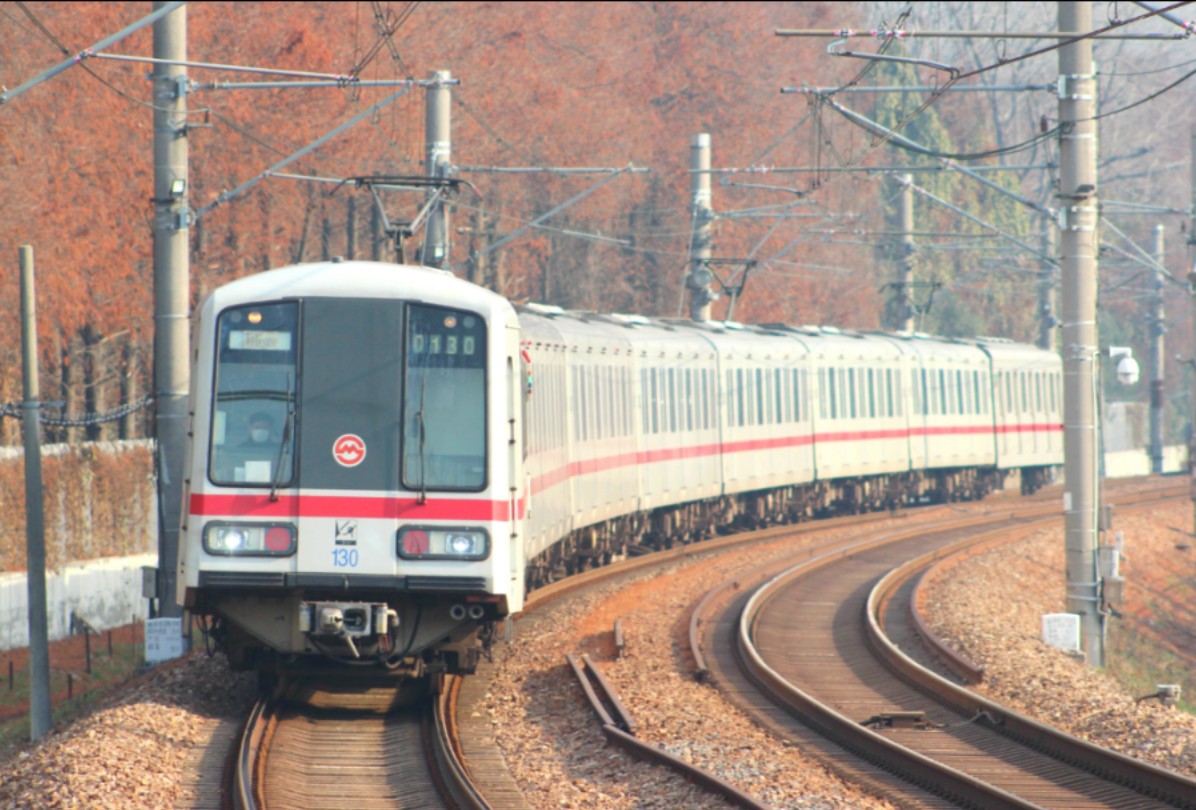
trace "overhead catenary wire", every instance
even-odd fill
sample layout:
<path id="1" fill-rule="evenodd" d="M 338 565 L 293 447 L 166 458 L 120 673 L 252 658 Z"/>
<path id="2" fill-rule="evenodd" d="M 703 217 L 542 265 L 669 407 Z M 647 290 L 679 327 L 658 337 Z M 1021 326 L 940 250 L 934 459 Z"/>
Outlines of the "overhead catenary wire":
<path id="1" fill-rule="evenodd" d="M 529 223 L 471 254 L 464 262 L 468 264 L 508 243 L 523 232 L 545 221 L 576 202 L 590 195 L 623 174 L 634 171 L 635 167 L 630 165 L 624 169 L 610 174 L 594 185 L 564 202 L 552 208 Z"/>
<path id="2" fill-rule="evenodd" d="M 318 148 L 332 138 L 355 125 L 380 109 L 400 98 L 408 92 L 409 87 L 403 87 L 400 91 L 385 98 L 351 119 L 264 171 L 232 190 L 223 193 L 215 200 L 196 212 L 195 219 L 199 219 L 218 206 L 238 196 L 267 177 Z"/>
<path id="3" fill-rule="evenodd" d="M 1170 271 L 1164 266 L 1158 263 L 1154 256 L 1149 253 L 1106 217 L 1101 215 L 1100 222 L 1115 234 L 1129 244 L 1132 249 L 1133 253 L 1118 248 L 1110 243 L 1101 243 L 1115 250 L 1138 264 L 1150 268 L 1170 278 Z"/>
<path id="4" fill-rule="evenodd" d="M 897 134 L 904 126 L 941 97 L 947 90 L 962 80 L 1039 55 L 1051 52 L 1077 41 L 1096 37 L 1187 4 L 1177 3 L 1164 9 L 1154 10 L 1130 19 L 1114 21 L 1103 27 L 1090 32 L 1062 32 L 1060 42 L 1010 58 L 1004 58 L 995 63 L 952 76 L 941 87 L 936 90 L 918 107 L 890 129 L 891 134 Z M 888 140 L 892 135 L 884 136 L 851 165 L 858 165 L 872 151 Z M 831 29 L 816 32 L 812 35 L 823 36 L 836 36 L 851 29 Z M 813 193 L 826 186 L 829 182 L 820 180 L 813 183 L 809 193 Z M 881 36 L 882 49 L 900 37 L 894 36 Z M 813 96 L 820 100 L 833 95 L 837 90 L 833 90 L 824 95 Z M 875 31 L 899 31 L 899 26 L 887 29 L 882 26 Z M 778 28 L 777 35 L 784 36 L 796 35 Z M 1043 207 L 1032 203 L 1029 205 L 1036 210 L 1044 211 Z M 988 36 L 987 32 L 973 32 L 972 36 Z M 1042 140 L 1038 138 L 1026 143 L 1027 146 Z M 855 82 L 849 82 L 842 87 L 852 86 Z"/>
<path id="5" fill-rule="evenodd" d="M 63 62 L 26 81 L 11 91 L 6 89 L 0 92 L 0 106 L 7 104 L 23 93 L 74 66 L 82 63 L 86 59 L 121 41 L 136 32 L 152 24 L 185 4 L 184 2 L 170 2 L 157 9 L 147 16 L 112 35 L 103 39 Z"/>
<path id="6" fill-rule="evenodd" d="M 80 59 L 76 59 L 80 68 L 88 75 L 124 99 L 139 106 L 157 110 L 158 108 L 153 104 L 132 96 L 103 77 Z M 49 40 L 60 53 L 71 57 L 72 53 L 62 41 L 49 30 L 25 3 L 18 1 L 17 6 L 48 41 Z M 0 105 L 6 100 L 0 95 Z M 95 46 L 90 50 L 94 53 Z"/>
<path id="7" fill-rule="evenodd" d="M 1058 136 L 1062 130 L 1061 126 L 1056 126 L 1025 141 L 1005 148 L 972 153 L 950 153 L 932 149 L 897 134 L 895 130 L 887 130 L 893 134 L 886 136 L 892 145 L 905 151 L 945 160 L 978 160 L 1020 152 Z M 838 113 L 852 122 L 876 135 L 884 137 L 887 128 L 839 104 L 829 97 L 826 102 Z M 1004 170 L 1008 167 L 997 167 L 997 170 Z"/>
<path id="8" fill-rule="evenodd" d="M 598 243 L 605 243 L 618 245 L 622 247 L 630 247 L 634 244 L 630 240 L 616 236 L 597 233 L 580 231 L 573 229 L 560 228 L 538 223 L 522 221 L 529 227 L 538 230 L 560 234 Z M 477 206 L 473 206 L 459 202 L 455 202 L 452 207 L 456 209 L 481 213 L 492 213 L 485 209 Z M 504 217 L 509 219 L 513 217 Z"/>
<path id="9" fill-rule="evenodd" d="M 921 196 L 932 201 L 989 230 L 1018 246 L 1033 255 L 1047 262 L 1053 267 L 1057 267 L 1057 260 L 1016 237 L 943 199 L 929 191 L 913 183 L 908 183 L 909 187 Z M 906 185 L 903 181 L 901 185 Z"/>

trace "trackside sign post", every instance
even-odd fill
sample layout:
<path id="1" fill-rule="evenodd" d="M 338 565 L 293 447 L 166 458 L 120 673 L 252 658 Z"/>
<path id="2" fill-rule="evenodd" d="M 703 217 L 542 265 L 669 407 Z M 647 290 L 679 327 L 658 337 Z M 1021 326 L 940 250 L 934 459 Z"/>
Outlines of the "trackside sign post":
<path id="1" fill-rule="evenodd" d="M 166 617 L 168 618 L 147 619 L 145 623 L 145 659 L 147 663 L 157 663 L 179 657 L 183 654 L 183 639 L 181 633 L 182 621 L 181 617 Z"/>

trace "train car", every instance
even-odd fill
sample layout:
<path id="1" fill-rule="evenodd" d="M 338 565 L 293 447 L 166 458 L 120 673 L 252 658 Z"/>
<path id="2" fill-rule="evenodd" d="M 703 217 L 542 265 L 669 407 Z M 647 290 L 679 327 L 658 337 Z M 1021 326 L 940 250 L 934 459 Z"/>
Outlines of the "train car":
<path id="1" fill-rule="evenodd" d="M 920 502 L 982 497 L 1015 471 L 1034 488 L 1060 461 L 1059 356 L 1028 346 L 992 340 L 956 341 L 819 327 L 751 326 L 576 312 L 536 304 L 520 305 L 435 269 L 366 262 L 332 261 L 273 270 L 228 284 L 207 297 L 195 314 L 190 433 L 177 599 L 189 613 L 206 618 L 210 636 L 234 667 L 267 673 L 346 666 L 427 682 L 434 672 L 470 673 L 496 637 L 499 621 L 521 610 L 526 591 L 587 567 L 725 531 Z"/>
<path id="2" fill-rule="evenodd" d="M 528 578 L 543 584 L 591 563 L 605 564 L 627 552 L 620 539 L 640 533 L 626 522 L 642 511 L 636 449 L 638 439 L 634 360 L 626 326 L 611 318 L 585 313 L 568 313 L 556 307 L 533 305 L 519 308 L 522 325 L 526 388 L 523 392 L 529 451 L 527 460 L 530 500 L 534 505 L 527 518 L 527 552 L 534 561 Z M 575 538 L 566 551 L 557 546 L 562 536 Z"/>
<path id="3" fill-rule="evenodd" d="M 1003 471 L 1018 471 L 1023 492 L 1029 494 L 1052 481 L 1057 467 L 1063 463 L 1062 405 L 1062 366 L 1057 356 L 1034 347 L 994 338 L 977 340 L 977 346 L 990 358 L 991 372 L 989 376 L 994 410 L 996 464 Z"/>
<path id="4" fill-rule="evenodd" d="M 722 445 L 722 474 L 726 494 L 745 498 L 744 493 L 771 492 L 777 488 L 808 485 L 814 481 L 813 444 L 813 423 L 808 414 L 809 408 L 801 403 L 802 382 L 809 379 L 809 349 L 782 330 L 729 324 L 707 326 L 719 351 L 720 370 L 717 379 L 723 388 Z M 770 506 L 747 496 L 744 504 L 749 522 L 759 522 Z"/>
<path id="5" fill-rule="evenodd" d="M 523 505 L 519 325 L 513 307 L 503 298 L 439 270 L 355 262 L 330 262 L 275 270 L 232 282 L 209 295 L 196 314 L 184 525 L 179 565 L 179 602 L 193 614 L 213 617 L 212 635 L 236 668 L 271 668 L 287 660 L 375 663 L 397 673 L 420 676 L 430 663 L 455 671 L 472 671 L 493 620 L 522 608 L 524 574 L 519 512 Z"/>
<path id="6" fill-rule="evenodd" d="M 950 500 L 980 497 L 1003 485 L 1003 478 L 996 468 L 994 417 L 989 392 L 990 365 L 988 356 L 972 343 L 917 335 L 907 340 L 916 359 L 912 371 L 912 409 L 916 419 L 910 442 L 919 447 L 918 466 L 932 482 L 938 500 Z"/>
<path id="7" fill-rule="evenodd" d="M 909 497 L 911 462 L 911 411 L 902 398 L 901 376 L 903 355 L 891 342 L 877 336 L 822 327 L 805 329 L 803 338 L 812 348 L 814 389 L 817 406 L 814 410 L 816 467 L 818 480 L 834 483 L 837 493 L 833 501 L 841 510 L 854 512 L 893 506 Z"/>

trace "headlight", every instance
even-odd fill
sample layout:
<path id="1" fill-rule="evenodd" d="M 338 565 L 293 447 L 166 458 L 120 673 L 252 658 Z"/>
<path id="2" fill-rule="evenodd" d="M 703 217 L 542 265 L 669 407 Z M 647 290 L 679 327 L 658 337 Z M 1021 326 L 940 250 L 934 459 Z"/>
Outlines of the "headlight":
<path id="1" fill-rule="evenodd" d="M 409 526 L 400 530 L 397 539 L 398 553 L 401 558 L 410 560 L 427 559 L 484 560 L 489 556 L 489 544 L 488 535 L 484 530 L 476 528 L 463 528 L 425 527 Z"/>
<path id="2" fill-rule="evenodd" d="M 214 522 L 205 526 L 203 534 L 203 546 L 207 553 L 219 556 L 253 556 L 284 557 L 294 554 L 296 547 L 296 531 L 294 525 L 285 523 L 249 524 Z"/>

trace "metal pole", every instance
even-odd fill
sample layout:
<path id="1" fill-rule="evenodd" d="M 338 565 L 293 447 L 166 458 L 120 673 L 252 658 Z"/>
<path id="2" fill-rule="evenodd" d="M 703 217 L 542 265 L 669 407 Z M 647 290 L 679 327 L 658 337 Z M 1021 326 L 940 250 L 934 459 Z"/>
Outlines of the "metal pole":
<path id="1" fill-rule="evenodd" d="M 177 571 L 186 437 L 189 378 L 188 320 L 189 310 L 189 211 L 187 203 L 188 157 L 186 134 L 186 77 L 183 67 L 171 64 L 157 64 L 153 72 L 154 176 L 154 210 L 153 239 L 155 328 L 154 347 L 155 434 L 157 450 L 159 528 L 157 586 L 158 612 L 163 617 L 181 617 L 182 609 L 176 602 Z M 181 7 L 155 22 L 153 30 L 153 57 L 172 62 L 186 60 L 186 7 Z"/>
<path id="2" fill-rule="evenodd" d="M 1066 489 L 1064 495 L 1066 550 L 1066 610 L 1080 616 L 1082 641 L 1089 665 L 1099 667 L 1105 663 L 1097 568 L 1099 485 L 1097 460 L 1099 427 L 1096 422 L 1096 365 L 1099 361 L 1098 334 L 1096 321 L 1097 251 L 1096 127 L 1094 117 L 1096 88 L 1090 39 L 1082 39 L 1059 48 L 1060 192 L 1060 234 L 1062 341 L 1064 368 L 1064 438 Z M 1058 23 L 1059 31 L 1087 31 L 1091 29 L 1091 2 L 1059 2 Z"/>
<path id="3" fill-rule="evenodd" d="M 1164 379 L 1165 313 L 1163 292 L 1165 252 L 1165 226 L 1160 224 L 1155 227 L 1154 258 L 1158 266 L 1154 273 L 1154 289 L 1151 324 L 1152 341 L 1150 351 L 1151 374 L 1150 391 L 1150 431 L 1152 472 L 1159 476 L 1163 471 L 1163 448 L 1162 423 L 1165 383 Z"/>
<path id="4" fill-rule="evenodd" d="M 427 88 L 426 119 L 426 151 L 427 175 L 431 178 L 443 178 L 448 176 L 451 159 L 451 98 L 449 86 L 452 74 L 448 71 L 434 71 L 431 78 L 435 83 Z M 422 265 L 441 268 L 445 266 L 447 254 L 448 216 L 442 197 L 436 204 L 429 217 L 421 257 Z M 443 189 L 434 189 L 429 194 L 443 194 Z"/>
<path id="5" fill-rule="evenodd" d="M 912 174 L 902 174 L 900 180 L 902 185 L 900 206 L 901 210 L 902 249 L 899 263 L 899 275 L 897 288 L 898 302 L 896 311 L 900 330 L 911 334 L 915 327 L 913 297 L 911 283 L 913 279 L 913 256 L 916 249 L 913 236 L 914 224 Z"/>
<path id="6" fill-rule="evenodd" d="M 19 248 L 24 393 L 23 422 L 25 473 L 29 654 L 31 741 L 39 740 L 50 730 L 51 718 L 50 680 L 44 524 L 44 512 L 40 442 L 40 413 L 33 252 L 31 245 Z"/>
<path id="7" fill-rule="evenodd" d="M 693 226 L 690 250 L 690 270 L 686 279 L 686 286 L 690 291 L 690 318 L 696 321 L 705 321 L 711 318 L 711 306 L 716 297 L 709 287 L 713 277 L 708 264 L 712 254 L 712 224 L 713 217 L 711 183 L 711 136 L 707 133 L 699 133 L 691 139 L 691 181 Z"/>
<path id="8" fill-rule="evenodd" d="M 1054 328 L 1057 324 L 1054 301 L 1056 265 L 1050 261 L 1042 260 L 1039 285 L 1039 315 L 1040 319 L 1038 347 L 1050 351 L 1054 350 Z M 1056 261 L 1055 253 L 1056 237 L 1055 222 L 1046 222 L 1043 229 L 1042 240 L 1042 253 Z"/>

